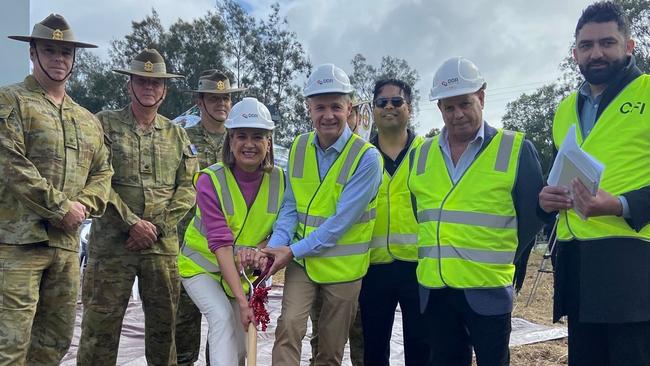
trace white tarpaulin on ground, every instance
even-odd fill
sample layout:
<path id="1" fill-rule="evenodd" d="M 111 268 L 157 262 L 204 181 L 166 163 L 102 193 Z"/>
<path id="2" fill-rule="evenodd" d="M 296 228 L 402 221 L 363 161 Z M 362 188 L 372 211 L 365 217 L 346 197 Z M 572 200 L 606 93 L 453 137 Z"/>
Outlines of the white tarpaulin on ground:
<path id="1" fill-rule="evenodd" d="M 131 366 L 146 365 L 146 360 L 144 354 L 144 318 L 139 300 L 131 300 L 126 313 L 120 341 L 117 364 Z M 566 328 L 558 327 L 550 327 L 532 323 L 522 319 L 515 318 L 512 322 L 511 347 L 566 337 L 567 333 Z M 275 325 L 281 309 L 282 287 L 274 287 L 269 294 L 269 302 L 267 306 L 271 320 L 266 332 L 258 332 L 258 365 L 263 366 L 271 365 L 271 353 L 274 339 Z M 391 365 L 403 365 L 403 356 L 401 314 L 399 308 L 396 313 L 391 344 Z M 75 358 L 79 342 L 81 319 L 81 304 L 77 310 L 77 318 L 72 346 L 63 360 L 62 365 L 76 365 Z M 302 365 L 308 365 L 311 352 L 309 341 L 311 334 L 311 325 L 309 321 L 307 335 L 303 341 L 302 354 Z M 201 351 L 199 365 L 205 365 L 205 340 L 207 333 L 207 324 L 204 319 L 203 325 Z M 346 347 L 343 365 L 350 366 L 349 349 Z"/>

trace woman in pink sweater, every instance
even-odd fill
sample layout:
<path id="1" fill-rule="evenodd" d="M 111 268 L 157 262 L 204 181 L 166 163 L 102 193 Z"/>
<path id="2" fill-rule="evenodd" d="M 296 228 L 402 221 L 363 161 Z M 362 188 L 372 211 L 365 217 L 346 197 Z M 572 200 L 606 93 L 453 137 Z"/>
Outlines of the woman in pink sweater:
<path id="1" fill-rule="evenodd" d="M 245 98 L 233 107 L 225 124 L 227 131 L 223 148 L 223 161 L 201 171 L 196 181 L 197 199 L 197 212 L 185 235 L 185 244 L 179 257 L 179 268 L 186 291 L 200 310 L 206 317 L 209 325 L 208 338 L 211 365 L 244 365 L 246 353 L 245 332 L 250 322 L 256 323 L 238 273 L 242 270 L 251 273 L 253 269 L 263 270 L 267 259 L 255 253 L 265 245 L 281 203 L 284 190 L 284 178 L 282 170 L 273 165 L 272 131 L 274 127 L 268 109 L 254 98 Z"/>

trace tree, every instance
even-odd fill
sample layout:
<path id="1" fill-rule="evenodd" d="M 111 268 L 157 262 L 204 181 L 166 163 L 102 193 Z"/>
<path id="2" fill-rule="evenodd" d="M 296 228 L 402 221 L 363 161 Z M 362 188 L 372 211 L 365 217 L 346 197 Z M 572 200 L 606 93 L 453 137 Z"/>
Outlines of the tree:
<path id="1" fill-rule="evenodd" d="M 105 108 L 117 108 L 127 103 L 128 99 L 124 91 L 125 80 L 121 75 L 111 72 L 111 67 L 108 62 L 103 61 L 97 56 L 84 49 L 79 49 L 76 54 L 75 69 L 67 85 L 67 93 L 72 96 L 75 101 L 92 112 L 95 113 Z"/>
<path id="2" fill-rule="evenodd" d="M 288 29 L 287 19 L 279 16 L 280 5 L 276 3 L 271 6 L 272 11 L 266 19 L 258 22 L 257 31 L 260 39 L 251 55 L 253 67 L 250 80 L 246 79 L 250 88 L 249 93 L 255 96 L 268 107 L 277 111 L 280 117 L 275 130 L 275 136 L 277 143 L 287 146 L 297 134 L 311 130 L 311 123 L 308 119 L 304 99 L 301 92 L 301 88 L 293 82 L 298 76 L 307 76 L 311 69 L 311 64 L 305 55 L 303 46 L 297 39 L 297 35 Z"/>
<path id="3" fill-rule="evenodd" d="M 625 11 L 630 21 L 632 37 L 636 41 L 635 54 L 637 65 L 643 72 L 650 72 L 650 2 L 646 0 L 615 0 Z"/>
<path id="4" fill-rule="evenodd" d="M 260 44 L 261 40 L 258 31 L 255 19 L 244 11 L 240 4 L 232 0 L 223 0 L 217 4 L 222 21 L 225 26 L 225 31 L 226 35 L 225 40 L 227 46 L 225 52 L 228 64 L 233 73 L 233 80 L 239 85 L 244 85 L 252 80 L 252 75 L 254 68 L 252 53 L 261 48 Z"/>
<path id="5" fill-rule="evenodd" d="M 430 130 L 430 131 L 425 134 L 425 138 L 431 138 L 436 136 L 440 134 L 441 130 L 438 128 L 435 127 Z"/>
<path id="6" fill-rule="evenodd" d="M 88 52 L 79 52 L 77 67 L 68 89 L 70 95 L 94 112 L 107 108 L 117 108 L 129 102 L 125 88 L 127 77 L 110 72 L 115 68 L 128 68 L 131 60 L 144 48 L 156 48 L 166 60 L 167 71 L 186 76 L 186 80 L 170 80 L 167 84 L 167 97 L 158 112 L 173 119 L 194 105 L 193 94 L 186 91 L 196 86 L 200 73 L 207 69 L 219 69 L 224 71 L 234 83 L 251 87 L 244 95 L 254 96 L 280 115 L 276 128 L 276 141 L 287 146 L 295 135 L 311 129 L 300 87 L 295 83 L 298 78 L 309 73 L 311 66 L 295 33 L 289 30 L 287 20 L 279 16 L 280 8 L 278 4 L 272 5 L 270 15 L 264 20 L 257 21 L 243 10 L 239 4 L 232 0 L 221 0 L 217 5 L 219 13 L 209 12 L 205 15 L 190 22 L 179 19 L 166 30 L 162 25 L 156 10 L 140 21 L 133 21 L 131 33 L 111 43 L 108 62 Z"/>
<path id="7" fill-rule="evenodd" d="M 558 103 L 572 90 L 568 86 L 557 83 L 551 83 L 540 88 L 531 94 L 523 94 L 516 100 L 507 104 L 506 109 L 506 113 L 503 117 L 503 128 L 525 132 L 527 137 L 535 146 L 538 151 L 543 172 L 547 173 L 552 165 L 553 153 L 552 128 L 552 122 Z"/>

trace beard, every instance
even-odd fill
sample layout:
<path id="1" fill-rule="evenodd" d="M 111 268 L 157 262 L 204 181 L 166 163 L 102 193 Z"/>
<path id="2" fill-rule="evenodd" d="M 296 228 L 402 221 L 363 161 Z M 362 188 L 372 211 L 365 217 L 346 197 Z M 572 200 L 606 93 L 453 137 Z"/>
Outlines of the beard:
<path id="1" fill-rule="evenodd" d="M 580 72 L 581 72 L 587 82 L 593 85 L 599 85 L 606 84 L 612 80 L 627 64 L 627 56 L 609 63 L 604 60 L 593 61 L 587 64 L 579 65 Z M 594 69 L 593 65 L 601 65 L 606 63 L 607 66 L 603 68 Z"/>

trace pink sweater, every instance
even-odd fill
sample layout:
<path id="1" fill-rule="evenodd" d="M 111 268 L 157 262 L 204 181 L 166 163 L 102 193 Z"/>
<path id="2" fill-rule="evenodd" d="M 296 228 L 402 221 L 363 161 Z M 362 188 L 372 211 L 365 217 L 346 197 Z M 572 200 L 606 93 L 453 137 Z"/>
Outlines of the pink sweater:
<path id="1" fill-rule="evenodd" d="M 206 230 L 209 249 L 214 253 L 219 247 L 232 246 L 234 239 L 232 231 L 228 227 L 213 185 L 209 176 L 203 173 L 199 178 L 196 185 L 197 196 L 196 199 L 197 205 L 201 211 L 203 224 Z M 260 169 L 254 172 L 247 172 L 235 167 L 230 171 L 232 171 L 248 207 L 250 208 L 258 192 L 264 172 Z M 237 189 L 237 187 L 230 187 L 231 191 Z"/>

